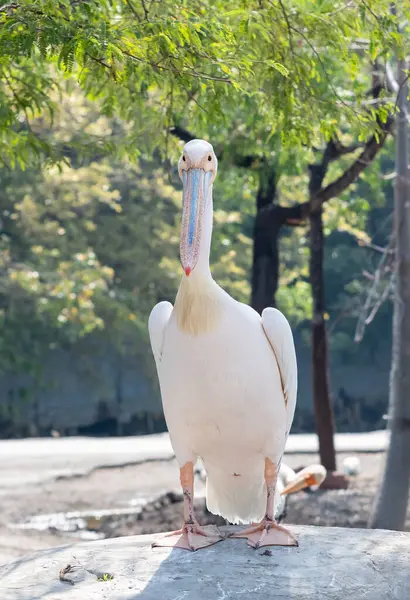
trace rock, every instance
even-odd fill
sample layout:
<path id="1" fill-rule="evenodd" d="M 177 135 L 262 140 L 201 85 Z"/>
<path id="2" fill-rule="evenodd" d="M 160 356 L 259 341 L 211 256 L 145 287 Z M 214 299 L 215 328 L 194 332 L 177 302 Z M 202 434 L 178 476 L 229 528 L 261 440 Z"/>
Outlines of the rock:
<path id="1" fill-rule="evenodd" d="M 0 600 L 153 600 L 229 600 L 242 598 L 250 600 L 408 600 L 410 596 L 410 533 L 338 528 L 300 527 L 292 526 L 291 530 L 299 539 L 299 548 L 271 547 L 256 551 L 249 548 L 244 540 L 228 539 L 207 549 L 192 553 L 177 549 L 161 548 L 151 549 L 151 543 L 157 536 L 126 537 L 50 549 L 19 559 L 0 568 Z"/>

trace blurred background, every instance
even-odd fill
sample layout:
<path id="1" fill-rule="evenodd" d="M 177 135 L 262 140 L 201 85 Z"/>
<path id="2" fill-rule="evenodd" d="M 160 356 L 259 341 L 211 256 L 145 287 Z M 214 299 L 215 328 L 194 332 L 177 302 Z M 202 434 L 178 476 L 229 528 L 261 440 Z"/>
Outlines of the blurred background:
<path id="1" fill-rule="evenodd" d="M 408 8 L 382 1 L 174 2 L 149 0 L 52 3 L 38 0 L 5 4 L 0 9 L 0 148 L 0 496 L 0 563 L 34 549 L 70 541 L 166 530 L 179 527 L 182 512 L 177 469 L 169 444 L 146 323 L 151 309 L 160 299 L 173 302 L 180 281 L 179 244 L 181 189 L 176 167 L 183 144 L 196 136 L 210 140 L 220 161 L 214 192 L 214 229 L 211 259 L 213 277 L 230 295 L 260 311 L 272 305 L 283 311 L 293 328 L 299 367 L 299 393 L 292 434 L 301 434 L 283 460 L 295 470 L 319 460 L 331 471 L 346 471 L 349 487 L 290 497 L 285 518 L 288 522 L 363 527 L 369 524 L 388 445 L 389 400 L 409 422 L 410 410 L 406 393 L 399 398 L 391 391 L 393 308 L 398 289 L 394 202 L 400 225 L 398 179 L 410 202 L 408 175 Z M 204 474 L 198 469 L 198 505 L 203 522 L 216 522 L 203 506 Z M 404 464 L 398 494 L 407 501 L 409 475 Z"/>

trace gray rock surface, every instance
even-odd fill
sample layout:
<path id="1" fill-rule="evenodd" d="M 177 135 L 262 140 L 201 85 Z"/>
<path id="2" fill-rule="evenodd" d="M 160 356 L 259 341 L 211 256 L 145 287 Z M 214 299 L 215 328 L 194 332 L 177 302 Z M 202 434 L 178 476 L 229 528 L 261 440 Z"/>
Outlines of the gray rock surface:
<path id="1" fill-rule="evenodd" d="M 230 539 L 196 553 L 175 549 L 161 548 L 151 549 L 151 543 L 156 536 L 127 537 L 49 549 L 17 560 L 0 568 L 0 600 L 226 600 L 231 599 L 262 600 L 408 600 L 410 596 L 410 534 L 371 530 L 309 527 L 294 527 L 290 529 L 297 535 L 300 545 L 297 549 L 276 547 L 255 551 L 248 547 L 244 540 Z M 60 581 L 59 572 L 70 564 L 73 569 L 62 576 L 72 581 Z"/>

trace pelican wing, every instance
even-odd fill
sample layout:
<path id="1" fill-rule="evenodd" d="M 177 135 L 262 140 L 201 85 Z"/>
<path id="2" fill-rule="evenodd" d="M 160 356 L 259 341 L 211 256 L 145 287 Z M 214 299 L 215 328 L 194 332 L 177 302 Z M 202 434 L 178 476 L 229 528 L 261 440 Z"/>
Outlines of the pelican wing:
<path id="1" fill-rule="evenodd" d="M 151 311 L 148 322 L 148 328 L 151 345 L 152 350 L 157 368 L 158 369 L 161 362 L 166 327 L 173 309 L 172 303 L 164 301 L 157 304 Z"/>
<path id="2" fill-rule="evenodd" d="M 295 349 L 292 332 L 289 323 L 283 314 L 278 310 L 274 308 L 265 308 L 262 314 L 262 326 L 275 355 L 278 365 L 280 373 L 287 415 L 287 434 L 293 420 L 297 395 L 297 366 Z"/>

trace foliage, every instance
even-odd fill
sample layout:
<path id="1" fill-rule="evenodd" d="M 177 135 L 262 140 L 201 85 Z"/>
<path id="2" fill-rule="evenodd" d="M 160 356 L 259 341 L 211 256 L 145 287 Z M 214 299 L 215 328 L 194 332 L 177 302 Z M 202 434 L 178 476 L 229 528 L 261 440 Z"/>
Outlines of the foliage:
<path id="1" fill-rule="evenodd" d="M 96 107 L 87 103 L 78 89 L 69 82 L 60 86 L 66 90 L 55 112 L 53 126 L 45 119 L 33 121 L 33 125 L 51 144 L 70 150 L 70 160 L 59 165 L 0 171 L 3 182 L 1 236 L 1 312 L 0 364 L 3 371 L 36 373 L 49 350 L 61 346 L 71 346 L 83 337 L 99 330 L 119 351 L 138 353 L 147 374 L 152 374 L 152 364 L 147 348 L 146 322 L 152 306 L 161 299 L 174 299 L 180 276 L 178 235 L 182 193 L 176 171 L 167 172 L 155 161 L 106 160 L 100 144 L 104 131 L 109 136 L 114 126 L 113 120 L 100 116 Z M 252 193 L 247 182 L 253 176 L 240 170 L 222 173 L 218 181 L 213 260 L 215 275 L 234 296 L 246 302 L 249 295 L 248 273 L 251 248 L 250 239 L 241 232 L 242 215 L 234 209 L 238 201 L 247 206 L 248 219 L 253 211 Z M 76 154 L 79 138 L 90 156 Z"/>
<path id="2" fill-rule="evenodd" d="M 2 161 L 1 236 L 1 327 L 0 361 L 2 369 L 33 370 L 47 350 L 59 344 L 69 344 L 98 329 L 121 347 L 129 340 L 147 358 L 145 322 L 151 306 L 160 299 L 173 299 L 179 278 L 178 243 L 180 188 L 175 172 L 164 169 L 163 157 L 174 158 L 181 144 L 169 132 L 174 125 L 186 126 L 198 136 L 210 138 L 223 162 L 215 190 L 215 229 L 212 252 L 213 274 L 234 297 L 248 301 L 255 191 L 266 164 L 275 170 L 281 202 L 288 204 L 307 199 L 307 167 L 315 158 L 314 145 L 321 146 L 335 132 L 346 144 L 375 130 L 394 100 L 384 89 L 377 113 L 368 97 L 371 64 L 377 60 L 383 66 L 393 50 L 407 41 L 396 36 L 396 20 L 386 0 L 359 2 L 301 0 L 224 2 L 220 1 L 90 0 L 85 2 L 38 0 L 24 0 L 1 6 L 0 51 L 0 145 Z M 344 230 L 343 244 L 336 242 L 326 266 L 329 285 L 329 313 L 332 320 L 346 299 L 340 282 L 356 286 L 366 253 L 352 238 L 369 241 L 363 233 L 373 209 L 368 196 L 382 196 L 374 172 L 364 192 L 357 190 L 326 208 L 326 234 Z M 283 264 L 278 302 L 295 325 L 309 317 L 306 232 L 297 228 L 281 237 Z M 345 248 L 355 247 L 355 260 L 347 260 Z M 344 162 L 332 166 L 331 177 L 344 167 Z M 249 156 L 250 170 L 238 167 Z M 345 348 L 345 337 L 339 335 L 339 348 Z"/>
<path id="3" fill-rule="evenodd" d="M 396 30 L 396 19 L 387 0 L 372 0 L 365 2 L 334 3 L 329 0 L 299 0 L 227 2 L 204 0 L 157 1 L 115 0 L 89 0 L 85 2 L 38 0 L 22 0 L 1 6 L 0 51 L 1 55 L 0 134 L 3 161 L 24 166 L 45 150 L 53 161 L 62 155 L 29 125 L 33 116 L 46 112 L 52 116 L 57 104 L 52 92 L 59 89 L 58 70 L 75 75 L 90 99 L 100 99 L 102 112 L 107 117 L 119 116 L 127 122 L 127 135 L 115 151 L 125 150 L 134 157 L 144 148 L 166 141 L 168 126 L 183 119 L 195 123 L 198 131 L 207 131 L 212 137 L 224 126 L 240 122 L 234 142 L 239 146 L 250 129 L 253 133 L 249 150 L 262 152 L 272 136 L 280 137 L 287 147 L 300 146 L 331 134 L 340 123 L 340 116 L 363 132 L 375 126 L 375 115 L 365 107 L 367 84 L 363 63 L 388 58 L 391 50 L 404 45 Z M 155 140 L 149 134 L 153 126 L 162 133 Z"/>
<path id="4" fill-rule="evenodd" d="M 3 369 L 19 369 L 30 370 L 30 364 L 48 347 L 54 347 L 60 342 L 70 343 L 104 324 L 96 312 L 96 306 L 109 291 L 113 281 L 113 270 L 99 262 L 85 235 L 86 229 L 93 227 L 91 208 L 100 203 L 106 203 L 113 211 L 113 194 L 107 193 L 104 198 L 100 188 L 95 196 L 97 186 L 104 178 L 99 168 L 92 164 L 89 169 L 79 169 L 75 175 L 66 167 L 63 171 L 27 172 L 23 177 L 21 172 L 16 171 L 6 179 L 6 173 L 2 173 L 4 185 L 3 216 L 2 251 L 2 286 L 1 305 L 2 332 L 0 354 Z M 88 211 L 87 217 L 81 221 L 75 212 L 80 210 Z"/>

